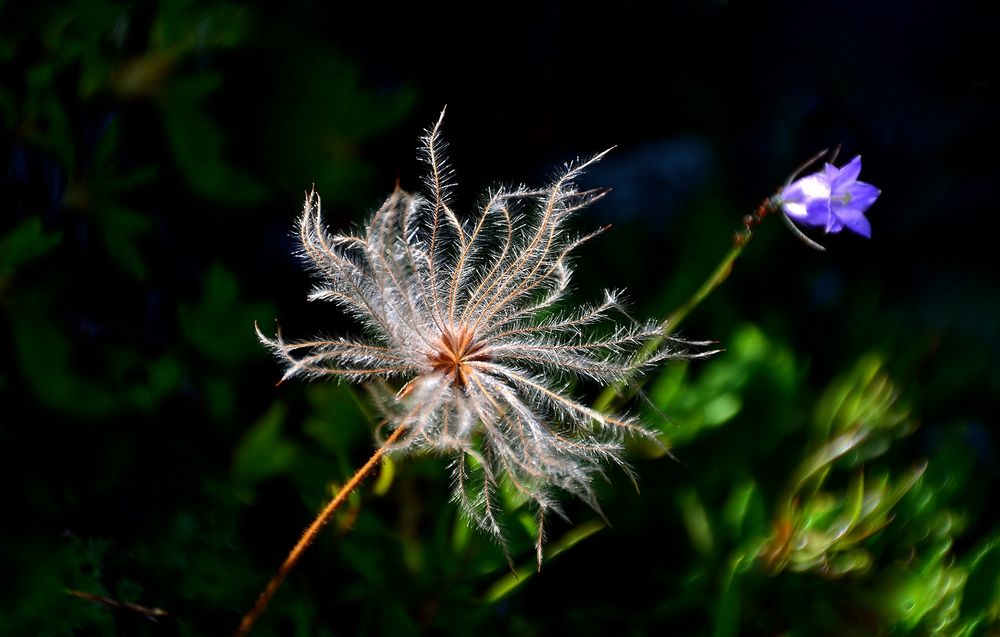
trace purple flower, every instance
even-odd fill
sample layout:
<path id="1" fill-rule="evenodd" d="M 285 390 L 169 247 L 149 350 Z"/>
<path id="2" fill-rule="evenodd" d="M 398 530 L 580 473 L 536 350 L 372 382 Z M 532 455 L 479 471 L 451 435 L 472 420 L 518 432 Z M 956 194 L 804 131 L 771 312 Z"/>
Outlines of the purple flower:
<path id="1" fill-rule="evenodd" d="M 870 184 L 856 180 L 861 170 L 861 156 L 855 156 L 852 160 L 839 169 L 829 163 L 825 164 L 823 169 L 793 182 L 783 189 L 778 198 L 778 203 L 788 218 L 800 224 L 815 227 L 824 227 L 826 233 L 840 232 L 844 227 L 867 238 L 871 237 L 871 227 L 864 214 L 880 195 L 880 190 Z"/>

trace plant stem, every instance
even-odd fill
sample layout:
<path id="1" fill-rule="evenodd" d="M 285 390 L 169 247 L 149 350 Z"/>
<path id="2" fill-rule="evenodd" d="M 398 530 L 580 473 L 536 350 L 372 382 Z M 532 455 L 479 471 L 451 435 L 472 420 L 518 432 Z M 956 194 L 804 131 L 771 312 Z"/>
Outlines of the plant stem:
<path id="1" fill-rule="evenodd" d="M 668 316 L 664 332 L 664 337 L 675 331 L 684 318 L 727 279 L 732 271 L 734 262 L 741 254 L 749 239 L 737 243 L 730 249 L 711 274 L 685 303 Z"/>
<path id="2" fill-rule="evenodd" d="M 405 425 L 396 428 L 385 441 L 336 494 L 333 499 L 317 516 L 288 555 L 278 570 L 267 584 L 251 610 L 244 616 L 234 637 L 246 637 L 256 621 L 266 608 L 280 586 L 305 551 L 328 522 L 336 510 L 374 468 L 385 454 L 389 446 L 399 438 L 406 429 Z"/>
<path id="3" fill-rule="evenodd" d="M 538 573 L 537 562 L 532 559 L 518 568 L 512 570 L 488 588 L 482 599 L 487 603 L 492 604 L 506 597 L 516 588 L 522 585 L 529 579 Z M 592 519 L 573 528 L 558 540 L 548 545 L 545 551 L 545 560 L 549 561 L 607 527 L 606 523 L 600 519 Z"/>
<path id="4" fill-rule="evenodd" d="M 664 323 L 662 334 L 648 341 L 638 355 L 640 361 L 647 359 L 677 328 L 688 314 L 725 281 L 732 271 L 735 260 L 739 257 L 752 237 L 752 229 L 767 212 L 762 213 L 767 203 L 766 199 L 753 217 L 748 216 L 744 221 L 746 229 L 736 233 L 732 246 L 710 275 L 694 293 L 679 307 L 668 316 Z M 606 411 L 620 394 L 624 387 L 624 383 L 619 383 L 605 388 L 595 401 L 594 409 L 598 411 Z"/>

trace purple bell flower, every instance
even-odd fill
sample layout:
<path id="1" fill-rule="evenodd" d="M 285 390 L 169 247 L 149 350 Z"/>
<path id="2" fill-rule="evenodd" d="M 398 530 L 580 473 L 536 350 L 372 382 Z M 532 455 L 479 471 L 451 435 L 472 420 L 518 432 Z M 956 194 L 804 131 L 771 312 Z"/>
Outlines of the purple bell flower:
<path id="1" fill-rule="evenodd" d="M 825 164 L 823 169 L 793 182 L 783 189 L 777 201 L 788 218 L 799 224 L 815 227 L 823 227 L 826 233 L 836 233 L 846 228 L 867 238 L 871 238 L 871 226 L 864 214 L 879 196 L 881 191 L 870 184 L 856 180 L 861 170 L 861 156 L 855 156 L 852 160 L 839 169 L 829 163 Z"/>

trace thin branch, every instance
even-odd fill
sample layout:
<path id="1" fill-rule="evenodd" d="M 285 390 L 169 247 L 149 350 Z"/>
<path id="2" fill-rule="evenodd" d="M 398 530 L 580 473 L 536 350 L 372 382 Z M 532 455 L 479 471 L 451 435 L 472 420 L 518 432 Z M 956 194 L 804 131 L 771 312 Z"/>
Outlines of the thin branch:
<path id="1" fill-rule="evenodd" d="M 317 516 L 288 555 L 278 570 L 265 587 L 252 609 L 244 616 L 234 637 L 246 637 L 259 617 L 267 607 L 280 586 L 299 560 L 304 552 L 315 539 L 337 509 L 379 462 L 389 447 L 403 434 L 407 426 L 398 426 L 369 459 L 348 481 L 338 492 L 333 499 Z"/>

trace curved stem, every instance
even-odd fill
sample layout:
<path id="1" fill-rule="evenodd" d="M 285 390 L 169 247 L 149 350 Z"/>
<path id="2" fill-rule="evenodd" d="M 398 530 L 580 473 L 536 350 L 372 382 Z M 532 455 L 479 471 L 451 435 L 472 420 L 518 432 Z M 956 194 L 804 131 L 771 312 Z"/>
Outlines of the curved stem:
<path id="1" fill-rule="evenodd" d="M 712 273 L 692 295 L 686 302 L 668 316 L 664 333 L 665 337 L 674 331 L 687 315 L 726 280 L 732 271 L 735 260 L 740 256 L 750 237 L 749 236 L 744 240 L 736 243 L 723 258 Z"/>
<path id="2" fill-rule="evenodd" d="M 752 237 L 751 224 L 745 221 L 747 229 L 737 233 L 732 246 L 705 281 L 701 285 L 684 303 L 670 314 L 665 321 L 662 334 L 650 340 L 639 353 L 639 361 L 647 359 L 679 326 L 686 316 L 726 280 L 732 271 L 734 263 Z M 593 406 L 596 411 L 606 411 L 620 394 L 625 384 L 617 384 L 606 387 L 597 398 Z"/>
<path id="3" fill-rule="evenodd" d="M 263 590 L 252 609 L 244 616 L 234 637 L 246 637 L 256 621 L 266 608 L 282 583 L 306 550 L 339 507 L 361 482 L 374 468 L 385 454 L 389 446 L 399 438 L 407 428 L 400 425 L 392 433 L 363 466 L 359 468 L 343 487 L 337 492 L 333 499 L 317 516 L 288 555 L 280 567 Z"/>

